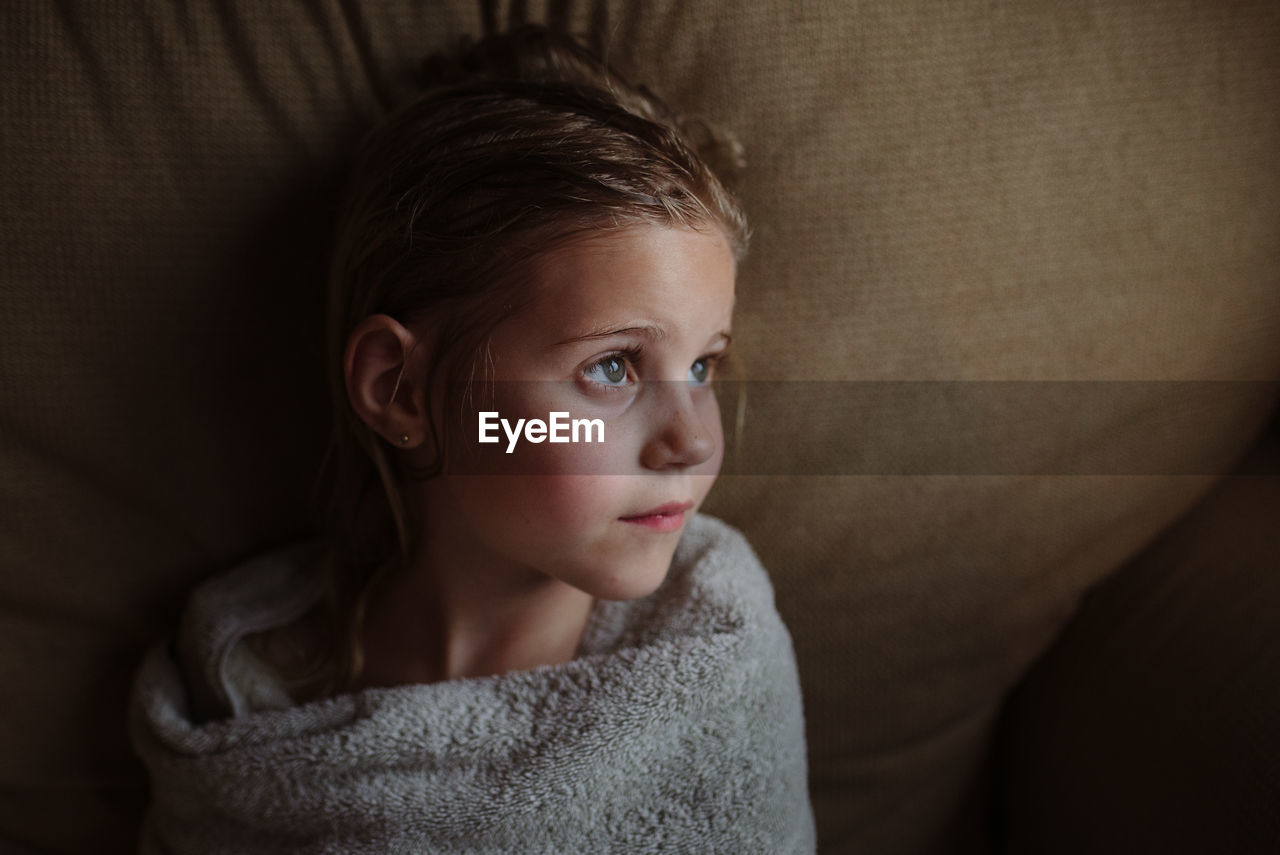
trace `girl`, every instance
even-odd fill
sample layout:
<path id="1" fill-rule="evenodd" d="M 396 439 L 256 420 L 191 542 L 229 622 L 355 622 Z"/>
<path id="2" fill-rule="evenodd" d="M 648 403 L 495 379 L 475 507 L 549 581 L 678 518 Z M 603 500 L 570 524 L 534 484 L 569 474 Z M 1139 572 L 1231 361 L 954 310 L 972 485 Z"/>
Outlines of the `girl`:
<path id="1" fill-rule="evenodd" d="M 742 536 L 721 522 L 696 514 L 719 470 L 724 444 L 712 381 L 729 347 L 736 264 L 746 247 L 745 218 L 707 164 L 733 148 L 703 126 L 683 121 L 575 42 L 532 28 L 482 41 L 452 61 L 435 60 L 426 92 L 371 133 L 356 158 L 332 268 L 333 496 L 326 539 L 269 553 L 206 583 L 193 594 L 173 645 L 153 650 L 137 677 L 131 719 L 135 744 L 152 776 L 153 798 L 141 839 L 144 852 L 812 852 L 815 839 L 806 786 L 801 700 L 790 639 L 776 612 L 769 580 Z"/>

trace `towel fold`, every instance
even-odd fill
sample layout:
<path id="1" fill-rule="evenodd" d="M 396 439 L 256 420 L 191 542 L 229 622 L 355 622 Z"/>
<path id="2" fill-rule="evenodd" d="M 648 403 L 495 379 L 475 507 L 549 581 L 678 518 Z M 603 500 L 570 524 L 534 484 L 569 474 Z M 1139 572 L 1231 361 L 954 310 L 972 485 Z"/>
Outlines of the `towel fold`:
<path id="1" fill-rule="evenodd" d="M 770 580 L 742 535 L 718 520 L 700 514 L 689 520 L 665 582 L 653 595 L 631 602 L 597 601 L 575 660 L 496 676 L 355 692 L 282 709 L 248 709 L 227 666 L 242 636 L 296 611 L 318 591 L 308 546 L 272 553 L 202 586 L 193 596 L 179 632 L 176 655 L 163 645 L 150 651 L 135 680 L 130 716 L 133 743 L 152 776 L 152 801 L 143 829 L 141 852 L 474 853 L 813 853 L 816 839 L 807 789 L 803 713 L 791 639 L 775 608 Z M 198 724 L 192 704 L 222 706 L 231 716 Z"/>

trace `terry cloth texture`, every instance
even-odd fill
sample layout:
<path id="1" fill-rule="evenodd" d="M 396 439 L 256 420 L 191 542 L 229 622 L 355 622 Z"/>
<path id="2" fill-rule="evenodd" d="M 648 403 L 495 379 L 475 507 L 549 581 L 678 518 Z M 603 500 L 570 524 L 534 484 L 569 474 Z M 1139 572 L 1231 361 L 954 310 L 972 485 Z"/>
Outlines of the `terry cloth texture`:
<path id="1" fill-rule="evenodd" d="M 131 710 L 133 741 L 152 777 L 152 801 L 140 844 L 143 852 L 525 853 L 638 852 L 813 853 L 816 838 L 807 791 L 802 705 L 791 640 L 774 606 L 772 585 L 749 545 L 736 530 L 708 516 L 691 519 L 663 586 L 649 597 L 622 603 L 598 601 L 574 661 L 496 676 L 364 691 L 278 710 L 249 711 L 199 724 L 183 679 L 197 686 L 213 675 L 209 693 L 236 707 L 226 661 L 241 637 L 274 616 L 285 621 L 316 592 L 307 546 L 272 553 L 207 583 L 193 596 L 179 635 L 177 659 L 163 645 L 151 650 L 136 679 Z M 202 657 L 194 672 L 183 673 L 179 660 Z"/>

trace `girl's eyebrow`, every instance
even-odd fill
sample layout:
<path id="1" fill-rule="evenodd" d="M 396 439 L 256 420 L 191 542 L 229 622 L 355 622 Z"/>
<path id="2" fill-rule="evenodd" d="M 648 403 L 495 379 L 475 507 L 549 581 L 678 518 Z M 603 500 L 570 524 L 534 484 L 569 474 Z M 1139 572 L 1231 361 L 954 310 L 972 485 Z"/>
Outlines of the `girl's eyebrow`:
<path id="1" fill-rule="evenodd" d="M 612 327 L 607 327 L 571 337 L 553 344 L 553 348 L 584 341 L 631 333 L 642 335 L 654 341 L 661 341 L 667 338 L 667 333 L 659 326 L 652 324 L 633 325 Z"/>

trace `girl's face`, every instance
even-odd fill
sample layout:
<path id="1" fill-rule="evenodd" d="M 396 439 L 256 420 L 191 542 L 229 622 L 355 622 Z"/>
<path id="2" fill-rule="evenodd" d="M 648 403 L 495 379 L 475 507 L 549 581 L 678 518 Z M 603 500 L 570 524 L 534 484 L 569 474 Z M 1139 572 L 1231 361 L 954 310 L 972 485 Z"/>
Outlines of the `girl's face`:
<path id="1" fill-rule="evenodd" d="M 546 253 L 536 265 L 533 306 L 497 327 L 490 342 L 493 384 L 477 388 L 471 409 L 495 412 L 513 428 L 519 419 L 549 421 L 550 413 L 567 413 L 567 420 L 600 420 L 604 442 L 532 442 L 522 431 L 514 447 L 501 425 L 489 431 L 497 443 L 479 443 L 476 413 L 464 413 L 469 425 L 456 444 L 461 450 L 448 473 L 426 483 L 428 537 L 434 554 L 464 563 L 469 572 L 500 572 L 518 583 L 546 575 L 602 599 L 619 600 L 645 596 L 662 583 L 684 524 L 701 505 L 717 474 L 723 457 L 723 434 L 711 381 L 729 342 L 736 264 L 721 231 L 642 225 L 597 234 Z"/>

